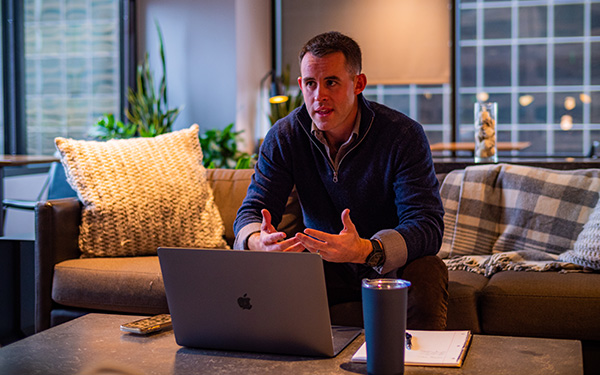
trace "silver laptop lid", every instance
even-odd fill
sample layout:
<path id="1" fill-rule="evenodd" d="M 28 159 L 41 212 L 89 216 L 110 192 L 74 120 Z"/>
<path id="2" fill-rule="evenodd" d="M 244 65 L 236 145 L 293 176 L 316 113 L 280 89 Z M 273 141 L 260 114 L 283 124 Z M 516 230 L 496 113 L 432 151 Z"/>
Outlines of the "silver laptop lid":
<path id="1" fill-rule="evenodd" d="M 159 248 L 158 253 L 176 340 L 179 345 L 209 349 L 217 349 L 318 356 L 333 356 L 359 333 L 350 333 L 346 330 L 347 341 L 334 350 L 322 261 L 318 254 L 304 253 L 285 253 L 200 249 Z"/>

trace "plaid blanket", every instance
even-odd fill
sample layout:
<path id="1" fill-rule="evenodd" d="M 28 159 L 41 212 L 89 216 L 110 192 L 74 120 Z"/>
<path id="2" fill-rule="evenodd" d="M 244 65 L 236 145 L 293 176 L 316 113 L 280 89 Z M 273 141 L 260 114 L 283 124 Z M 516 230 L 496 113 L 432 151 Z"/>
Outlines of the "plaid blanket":
<path id="1" fill-rule="evenodd" d="M 534 250 L 522 250 L 499 253 L 492 255 L 467 255 L 444 260 L 449 270 L 464 270 L 480 274 L 489 277 L 495 273 L 502 271 L 548 271 L 552 270 L 564 272 L 582 270 L 584 267 L 571 263 L 558 261 L 556 256 L 547 253 Z"/>
<path id="2" fill-rule="evenodd" d="M 505 270 L 508 263 L 514 264 L 530 261 L 538 262 L 539 254 L 544 253 L 554 256 L 542 262 L 554 262 L 559 254 L 573 248 L 573 244 L 598 201 L 600 188 L 600 171 L 596 169 L 564 171 L 505 164 L 475 166 L 449 173 L 441 187 L 441 195 L 446 213 L 444 218 L 445 232 L 440 253 L 441 258 L 463 257 L 462 261 L 446 261 L 450 268 L 465 269 L 476 260 L 481 273 L 489 274 L 490 270 L 498 269 L 490 261 L 502 264 Z M 504 255 L 491 258 L 492 254 L 517 252 L 508 258 Z M 548 268 L 537 267 L 525 267 L 532 270 L 542 270 Z M 486 256 L 491 259 L 476 258 L 472 256 Z"/>

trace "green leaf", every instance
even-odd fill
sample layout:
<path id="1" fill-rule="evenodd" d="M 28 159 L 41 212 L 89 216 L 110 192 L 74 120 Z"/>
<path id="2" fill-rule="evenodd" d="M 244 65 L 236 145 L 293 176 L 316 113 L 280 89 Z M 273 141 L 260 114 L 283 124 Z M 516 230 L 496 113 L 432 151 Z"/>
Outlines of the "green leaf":
<path id="1" fill-rule="evenodd" d="M 232 123 L 221 129 L 210 129 L 199 135 L 199 140 L 203 153 L 203 163 L 205 167 L 210 168 L 211 166 L 217 168 L 247 168 L 251 167 L 255 156 L 250 156 L 249 154 L 238 151 L 237 144 L 241 138 L 240 134 L 244 131 L 233 131 L 234 124 Z"/>
<path id="2" fill-rule="evenodd" d="M 105 114 L 99 118 L 91 132 L 91 135 L 98 139 L 105 140 L 111 139 L 130 138 L 134 136 L 136 130 L 135 126 L 129 124 L 125 124 L 120 121 L 115 121 L 115 116 L 111 113 Z"/>

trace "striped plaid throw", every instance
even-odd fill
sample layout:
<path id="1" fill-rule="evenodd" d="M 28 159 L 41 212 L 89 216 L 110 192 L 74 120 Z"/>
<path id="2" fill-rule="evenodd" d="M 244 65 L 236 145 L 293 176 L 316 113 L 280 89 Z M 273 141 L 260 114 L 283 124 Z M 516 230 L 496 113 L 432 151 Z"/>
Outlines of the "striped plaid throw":
<path id="1" fill-rule="evenodd" d="M 529 258 L 537 265 L 531 269 L 545 270 L 549 268 L 538 262 L 550 262 L 564 252 L 571 249 L 598 200 L 600 188 L 600 170 L 595 169 L 564 171 L 559 171 L 533 167 L 503 164 L 470 166 L 463 170 L 457 170 L 448 174 L 441 187 L 441 195 L 446 213 L 444 218 L 445 230 L 440 256 L 446 259 L 450 269 L 467 269 L 484 274 L 494 270 L 509 269 L 519 262 L 526 268 Z M 496 264 L 490 264 L 490 259 L 497 259 L 506 266 L 498 268 Z M 492 254 L 516 252 L 492 258 Z"/>

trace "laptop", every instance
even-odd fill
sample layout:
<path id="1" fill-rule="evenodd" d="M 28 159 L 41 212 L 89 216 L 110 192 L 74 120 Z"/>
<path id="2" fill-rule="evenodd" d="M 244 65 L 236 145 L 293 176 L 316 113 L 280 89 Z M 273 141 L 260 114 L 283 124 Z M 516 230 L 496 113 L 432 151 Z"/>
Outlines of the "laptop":
<path id="1" fill-rule="evenodd" d="M 362 329 L 354 327 L 331 326 L 321 255 L 306 252 L 296 253 L 174 248 L 158 248 L 158 254 L 176 341 L 180 346 L 208 349 L 330 357 L 335 356 L 359 335 Z"/>

